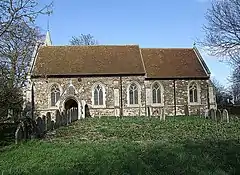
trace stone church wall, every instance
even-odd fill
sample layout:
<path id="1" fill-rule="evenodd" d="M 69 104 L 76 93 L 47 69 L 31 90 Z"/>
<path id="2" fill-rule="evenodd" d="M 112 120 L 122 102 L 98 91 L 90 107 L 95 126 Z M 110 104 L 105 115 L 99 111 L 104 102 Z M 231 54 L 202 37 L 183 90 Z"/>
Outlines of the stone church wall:
<path id="1" fill-rule="evenodd" d="M 176 104 L 176 115 L 185 115 L 189 112 L 189 115 L 198 115 L 200 110 L 201 114 L 208 106 L 208 81 L 206 80 L 194 80 L 194 82 L 196 82 L 199 86 L 199 103 L 195 104 L 190 104 L 188 98 L 188 87 L 189 83 L 193 81 L 193 80 L 175 80 L 175 101 L 174 98 L 174 80 L 151 80 L 145 82 L 147 88 L 149 88 L 151 94 L 151 85 L 155 82 L 159 82 L 163 87 L 163 104 L 161 104 L 157 106 L 153 104 L 151 100 L 150 101 L 147 105 L 151 110 L 151 114 L 152 114 L 156 111 L 161 111 L 158 109 L 163 108 L 165 108 L 165 111 L 167 115 L 175 115 L 175 102 Z M 149 96 L 151 95 L 146 93 L 148 97 Z"/>
<path id="2" fill-rule="evenodd" d="M 120 102 L 120 77 L 85 77 L 83 78 L 43 78 L 31 79 L 34 83 L 34 93 L 35 113 L 39 115 L 44 115 L 48 112 L 53 112 L 57 109 L 63 110 L 65 100 L 69 98 L 73 98 L 78 101 L 80 105 L 88 105 L 91 116 L 119 116 L 121 103 Z M 191 106 L 188 102 L 188 85 L 192 80 L 175 80 L 175 99 L 174 101 L 174 80 L 159 80 L 163 88 L 163 103 L 157 106 L 152 104 L 151 95 L 151 85 L 156 81 L 152 80 L 145 80 L 145 76 L 130 76 L 128 77 L 122 77 L 122 110 L 124 116 L 152 115 L 154 111 L 158 111 L 160 108 L 164 108 L 167 115 L 175 115 L 175 102 L 176 100 L 176 115 L 186 115 L 186 109 L 191 116 L 197 114 L 208 107 L 208 84 L 207 80 L 198 80 L 194 81 L 200 86 L 200 102 Z M 92 97 L 92 88 L 97 82 L 103 85 L 105 89 L 105 106 L 99 107 L 92 105 L 93 98 Z M 141 90 L 140 93 L 140 104 L 132 106 L 128 105 L 128 99 L 127 90 L 131 82 L 136 82 Z M 50 106 L 50 99 L 51 87 L 55 84 L 59 85 L 61 97 L 55 108 Z M 68 90 L 71 84 L 73 86 L 75 91 L 71 94 Z M 81 112 L 84 113 L 83 109 Z"/>
<path id="3" fill-rule="evenodd" d="M 189 115 L 198 115 L 200 111 L 202 114 L 206 108 L 207 110 L 208 104 L 208 82 L 205 80 L 195 80 L 195 81 L 199 86 L 199 91 L 200 99 L 198 104 L 189 104 L 188 99 L 188 86 L 191 81 L 192 83 L 192 80 L 178 80 L 175 82 L 176 86 L 176 97 L 177 115 L 184 115 L 187 106 L 189 113 Z"/>

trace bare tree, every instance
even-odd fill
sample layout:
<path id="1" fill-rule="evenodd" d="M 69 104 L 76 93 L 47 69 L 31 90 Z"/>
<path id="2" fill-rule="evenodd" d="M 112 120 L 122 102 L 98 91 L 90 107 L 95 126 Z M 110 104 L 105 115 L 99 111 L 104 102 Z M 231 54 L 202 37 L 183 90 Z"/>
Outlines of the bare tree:
<path id="1" fill-rule="evenodd" d="M 21 87 L 23 86 L 26 79 L 26 77 L 29 66 L 34 48 L 38 40 L 42 40 L 43 35 L 40 34 L 40 32 L 37 27 L 33 28 L 30 28 L 27 24 L 23 23 L 12 26 L 12 30 L 13 31 L 4 33 L 0 39 L 0 52 L 1 64 L 8 68 L 8 72 L 10 76 L 9 79 L 9 83 L 10 81 L 12 86 Z"/>
<path id="2" fill-rule="evenodd" d="M 0 91 L 0 119 L 4 115 L 9 108 L 16 108 L 20 109 L 23 101 L 22 95 L 23 95 L 21 88 L 24 86 L 26 79 L 27 72 L 32 55 L 33 51 L 37 41 L 42 38 L 40 31 L 34 22 L 38 15 L 43 14 L 49 14 L 50 10 L 49 8 L 52 4 L 39 8 L 38 1 L 36 0 L 1 0 L 0 3 L 0 84 L 1 82 Z"/>
<path id="3" fill-rule="evenodd" d="M 204 26 L 204 28 L 206 35 L 204 42 L 203 40 L 203 45 L 207 47 L 211 54 L 219 57 L 226 58 L 233 65 L 240 65 L 240 0 L 213 0 L 211 8 L 207 12 L 206 17 L 208 24 Z"/>
<path id="4" fill-rule="evenodd" d="M 233 98 L 235 104 L 240 104 L 240 71 L 239 67 L 235 66 L 235 67 L 230 78 L 230 82 L 232 83 L 231 87 L 230 87 Z"/>
<path id="5" fill-rule="evenodd" d="M 211 79 L 211 80 L 214 86 L 216 93 L 216 101 L 219 108 L 221 108 L 225 107 L 225 106 L 230 104 L 232 99 L 232 95 L 229 91 L 229 90 L 224 87 L 219 81 L 214 78 Z"/>
<path id="6" fill-rule="evenodd" d="M 39 5 L 37 0 L 1 0 L 0 3 L 0 37 L 6 32 L 11 32 L 12 30 L 12 26 L 19 22 L 19 21 L 23 21 L 29 26 L 34 25 L 34 22 L 38 15 L 43 14 L 49 14 L 52 12 L 48 9 L 50 9 L 52 5 L 52 3 L 41 8 Z"/>
<path id="7" fill-rule="evenodd" d="M 94 39 L 94 37 L 92 35 L 88 34 L 81 34 L 81 35 L 77 37 L 73 36 L 71 40 L 70 41 L 70 45 L 97 45 L 98 43 L 98 41 Z"/>

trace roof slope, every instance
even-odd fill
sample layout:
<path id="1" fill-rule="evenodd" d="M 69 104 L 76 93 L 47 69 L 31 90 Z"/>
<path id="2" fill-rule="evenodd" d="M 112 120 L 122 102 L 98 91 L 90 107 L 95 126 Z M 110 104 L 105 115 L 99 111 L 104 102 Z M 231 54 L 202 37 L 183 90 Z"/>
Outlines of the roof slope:
<path id="1" fill-rule="evenodd" d="M 205 70 L 197 55 L 194 50 L 195 49 L 183 49 L 179 48 L 167 49 L 153 49 L 143 48 L 145 49 L 141 49 L 141 51 L 146 71 L 147 77 L 148 78 L 208 78 L 209 76 Z"/>
<path id="2" fill-rule="evenodd" d="M 197 49 L 191 48 L 174 48 L 170 49 L 162 48 L 145 48 L 141 49 L 136 45 L 115 46 L 111 45 L 99 45 L 97 46 L 43 46 L 39 48 L 37 57 L 33 67 L 32 76 L 54 76 L 62 75 L 66 76 L 77 75 L 144 75 L 148 78 L 170 79 L 175 78 L 209 78 L 210 73 L 206 65 Z"/>
<path id="3" fill-rule="evenodd" d="M 54 75 L 77 75 L 110 74 L 145 74 L 141 57 L 139 46 L 135 45 L 121 46 L 115 46 L 107 45 L 109 46 L 102 45 L 97 46 L 44 46 L 40 48 L 38 54 L 34 68 L 32 74 L 33 76 Z"/>

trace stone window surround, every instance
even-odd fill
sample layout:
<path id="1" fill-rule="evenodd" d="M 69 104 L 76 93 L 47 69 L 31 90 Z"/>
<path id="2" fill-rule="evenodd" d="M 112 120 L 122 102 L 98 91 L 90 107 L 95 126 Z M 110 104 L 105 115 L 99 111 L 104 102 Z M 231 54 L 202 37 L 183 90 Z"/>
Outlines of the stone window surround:
<path id="1" fill-rule="evenodd" d="M 129 81 L 127 87 L 127 107 L 140 107 L 141 105 L 141 88 L 140 84 L 136 81 Z M 130 104 L 130 94 L 129 90 L 132 83 L 135 83 L 137 87 L 138 93 L 138 103 L 136 104 Z"/>
<path id="2" fill-rule="evenodd" d="M 92 95 L 91 99 L 92 103 L 92 108 L 106 108 L 106 87 L 103 83 L 99 82 L 97 82 L 93 84 L 91 90 Z M 98 85 L 101 86 L 103 93 L 103 105 L 94 105 L 94 91 L 95 89 Z"/>
<path id="3" fill-rule="evenodd" d="M 200 87 L 198 82 L 197 84 L 197 82 L 193 80 L 189 82 L 187 89 L 188 103 L 190 105 L 200 105 L 201 104 L 201 100 L 200 96 L 201 92 L 201 88 Z M 195 83 L 197 87 L 197 102 L 190 102 L 190 98 L 189 91 L 190 89 L 189 88 L 191 84 L 192 84 Z"/>
<path id="4" fill-rule="evenodd" d="M 60 99 L 63 92 L 63 90 L 59 83 L 54 82 L 52 83 L 51 83 L 48 89 L 48 103 L 49 109 L 58 109 L 59 100 L 57 101 L 55 106 L 51 106 L 51 90 L 53 86 L 57 86 L 59 88 L 60 92 Z"/>
<path id="5" fill-rule="evenodd" d="M 151 94 L 150 92 L 151 98 L 150 97 L 151 101 L 151 106 L 156 107 L 160 107 L 164 106 L 164 94 L 163 96 L 164 92 L 164 89 L 162 83 L 159 81 L 155 81 L 151 83 Z M 156 82 L 157 83 L 160 85 L 161 97 L 161 103 L 153 103 L 153 95 L 152 97 L 153 93 L 152 95 L 153 86 Z"/>

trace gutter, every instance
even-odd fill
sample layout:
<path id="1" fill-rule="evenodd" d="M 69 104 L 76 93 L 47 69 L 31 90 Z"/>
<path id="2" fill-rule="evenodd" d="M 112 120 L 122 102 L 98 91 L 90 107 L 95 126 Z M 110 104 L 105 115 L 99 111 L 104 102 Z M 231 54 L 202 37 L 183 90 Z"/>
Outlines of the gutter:
<path id="1" fill-rule="evenodd" d="M 50 78 L 68 78 L 73 77 L 77 78 L 92 77 L 111 77 L 122 76 L 120 77 L 127 76 L 125 77 L 130 76 L 143 76 L 146 74 L 144 73 L 131 73 L 133 74 L 129 73 L 87 73 L 85 74 L 45 74 L 31 75 L 31 78 L 45 78 L 46 76 Z"/>
<path id="2" fill-rule="evenodd" d="M 211 77 L 207 76 L 203 76 L 205 77 L 148 77 L 144 79 L 147 80 L 203 80 L 203 79 L 207 80 Z"/>

